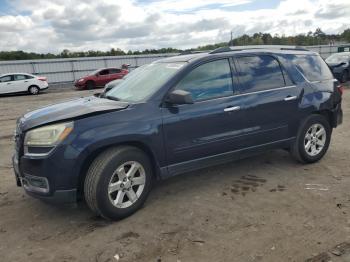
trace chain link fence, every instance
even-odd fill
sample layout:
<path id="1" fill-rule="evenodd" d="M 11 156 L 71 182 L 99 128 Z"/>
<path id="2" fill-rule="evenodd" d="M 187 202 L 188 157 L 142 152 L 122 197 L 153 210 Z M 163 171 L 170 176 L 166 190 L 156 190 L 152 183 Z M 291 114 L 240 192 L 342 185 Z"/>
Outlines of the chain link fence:
<path id="1" fill-rule="evenodd" d="M 156 60 L 176 55 L 176 53 L 170 53 L 168 54 L 134 55 L 126 56 L 91 57 L 87 58 L 71 58 L 53 59 L 31 60 L 5 61 L 0 61 L 0 74 L 11 73 L 17 73 L 24 72 L 47 77 L 50 84 L 61 83 L 66 83 L 73 82 L 83 76 L 99 68 L 112 67 L 120 68 L 124 64 L 129 64 L 131 70 L 139 66 L 150 63 Z M 326 58 L 333 53 L 341 51 L 346 51 L 350 48 L 350 44 L 346 45 L 337 45 L 331 46 L 327 45 L 319 46 L 307 46 L 306 48 L 312 51 L 318 52 L 323 58 Z"/>

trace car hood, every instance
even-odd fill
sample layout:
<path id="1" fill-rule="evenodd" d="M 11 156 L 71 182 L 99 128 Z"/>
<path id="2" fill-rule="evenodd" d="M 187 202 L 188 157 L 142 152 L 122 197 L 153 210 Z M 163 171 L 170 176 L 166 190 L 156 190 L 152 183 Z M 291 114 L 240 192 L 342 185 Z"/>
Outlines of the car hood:
<path id="1" fill-rule="evenodd" d="M 121 110 L 126 108 L 130 105 L 127 102 L 117 101 L 99 98 L 93 96 L 91 97 L 81 98 L 47 106 L 27 113 L 22 116 L 18 121 L 21 130 L 25 131 L 34 127 L 43 125 L 54 122 L 67 120 L 71 120 L 77 118 L 85 117 L 96 114 L 100 114 L 104 112 Z"/>
<path id="2" fill-rule="evenodd" d="M 120 78 L 122 79 L 117 79 L 109 82 L 109 83 L 106 84 L 108 85 L 113 85 L 118 84 L 125 80 L 126 79 Z"/>
<path id="3" fill-rule="evenodd" d="M 74 81 L 76 81 L 76 82 L 82 79 L 85 79 L 93 77 L 95 75 L 84 75 L 86 76 L 82 76 Z"/>

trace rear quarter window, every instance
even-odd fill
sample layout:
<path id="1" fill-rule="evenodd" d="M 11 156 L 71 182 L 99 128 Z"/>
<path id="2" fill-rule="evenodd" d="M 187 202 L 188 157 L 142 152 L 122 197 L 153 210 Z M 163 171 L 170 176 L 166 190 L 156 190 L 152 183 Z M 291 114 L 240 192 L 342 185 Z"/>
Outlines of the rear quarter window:
<path id="1" fill-rule="evenodd" d="M 119 73 L 122 71 L 119 69 L 109 69 L 109 74 L 114 74 Z"/>
<path id="2" fill-rule="evenodd" d="M 293 63 L 298 69 L 306 78 L 307 80 L 312 81 L 320 81 L 333 79 L 333 76 L 330 70 L 327 65 L 320 56 L 316 55 L 293 55 L 292 57 L 292 61 Z"/>

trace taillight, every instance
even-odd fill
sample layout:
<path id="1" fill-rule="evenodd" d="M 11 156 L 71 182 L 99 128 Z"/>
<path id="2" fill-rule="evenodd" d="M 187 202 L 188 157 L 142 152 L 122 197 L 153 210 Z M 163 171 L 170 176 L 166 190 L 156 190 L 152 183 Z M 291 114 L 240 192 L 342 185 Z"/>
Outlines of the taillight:
<path id="1" fill-rule="evenodd" d="M 338 85 L 337 87 L 338 91 L 340 94 L 341 95 L 343 95 L 344 91 L 344 86 L 342 85 Z"/>
<path id="2" fill-rule="evenodd" d="M 45 77 L 38 77 L 37 79 L 41 81 L 43 81 L 47 82 L 47 78 Z"/>

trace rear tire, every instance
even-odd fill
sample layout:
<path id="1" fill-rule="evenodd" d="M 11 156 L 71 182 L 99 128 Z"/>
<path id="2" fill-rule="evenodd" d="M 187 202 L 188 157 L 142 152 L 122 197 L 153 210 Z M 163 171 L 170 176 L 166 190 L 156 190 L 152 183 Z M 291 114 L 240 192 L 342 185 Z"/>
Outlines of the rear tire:
<path id="1" fill-rule="evenodd" d="M 40 91 L 40 88 L 37 86 L 31 86 L 28 88 L 28 92 L 32 95 L 38 95 Z"/>
<path id="2" fill-rule="evenodd" d="M 341 81 L 342 83 L 346 83 L 348 81 L 349 73 L 347 70 L 344 70 L 341 77 Z"/>
<path id="3" fill-rule="evenodd" d="M 97 88 L 96 87 L 96 85 L 94 81 L 87 81 L 86 86 L 87 89 L 90 90 Z"/>
<path id="4" fill-rule="evenodd" d="M 324 156 L 328 149 L 330 142 L 332 131 L 328 120 L 323 116 L 314 114 L 306 118 L 301 124 L 296 138 L 291 147 L 291 153 L 294 158 L 298 161 L 304 163 L 313 163 L 318 161 Z"/>
<path id="5" fill-rule="evenodd" d="M 92 163 L 87 173 L 84 185 L 85 200 L 92 211 L 106 219 L 117 220 L 124 218 L 132 214 L 142 207 L 151 189 L 153 176 L 151 164 L 146 154 L 142 151 L 134 147 L 128 146 L 121 146 L 108 149 L 100 154 Z"/>

